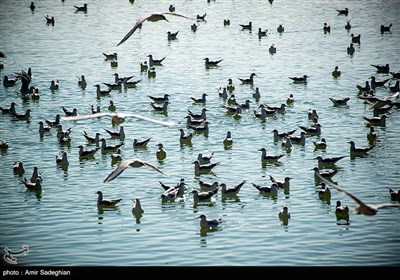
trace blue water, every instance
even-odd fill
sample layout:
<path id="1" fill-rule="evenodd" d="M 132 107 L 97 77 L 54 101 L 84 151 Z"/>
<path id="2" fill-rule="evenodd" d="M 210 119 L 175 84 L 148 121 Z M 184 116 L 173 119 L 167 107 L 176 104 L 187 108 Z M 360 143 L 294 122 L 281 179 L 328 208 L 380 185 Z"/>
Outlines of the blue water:
<path id="1" fill-rule="evenodd" d="M 367 157 L 350 159 L 348 141 L 354 140 L 357 146 L 367 146 L 367 128 L 363 116 L 371 116 L 370 105 L 357 98 L 357 84 L 362 85 L 374 75 L 380 80 L 391 78 L 390 74 L 379 74 L 371 64 L 389 64 L 392 72 L 400 71 L 400 21 L 397 1 L 292 1 L 276 0 L 271 4 L 267 1 L 175 1 L 176 12 L 191 17 L 207 13 L 205 22 L 170 16 L 167 22 L 146 22 L 122 45 L 115 47 L 139 18 L 154 12 L 167 11 L 171 1 L 88 1 L 88 13 L 76 13 L 73 5 L 82 6 L 80 1 L 37 1 L 35 12 L 31 12 L 28 1 L 1 0 L 0 12 L 1 50 L 7 54 L 1 76 L 13 77 L 14 73 L 31 67 L 33 75 L 31 84 L 40 90 L 40 100 L 23 101 L 19 93 L 20 82 L 14 87 L 0 87 L 0 106 L 7 107 L 15 101 L 17 113 L 32 109 L 30 122 L 18 121 L 8 115 L 0 115 L 0 139 L 9 142 L 10 148 L 0 154 L 0 247 L 20 250 L 23 245 L 29 245 L 29 254 L 16 257 L 21 265 L 83 266 L 216 266 L 398 266 L 400 262 L 400 208 L 380 209 L 376 216 L 368 217 L 351 212 L 349 224 L 337 223 L 334 211 L 337 199 L 352 208 L 356 206 L 354 201 L 333 189 L 330 203 L 320 200 L 312 169 L 317 163 L 315 157 L 347 156 L 338 162 L 339 171 L 333 180 L 368 203 L 391 203 L 388 187 L 398 190 L 400 181 L 399 158 L 400 116 L 395 108 L 390 112 L 386 127 L 376 127 L 379 141 Z M 116 168 L 108 155 L 97 153 L 94 159 L 79 161 L 77 145 L 86 145 L 83 131 L 93 134 L 99 131 L 109 144 L 118 144 L 119 140 L 109 140 L 104 128 L 117 130 L 108 117 L 73 122 L 62 120 L 63 129 L 72 127 L 70 147 L 57 144 L 56 131 L 40 139 L 37 121 L 54 120 L 56 114 L 64 115 L 61 106 L 77 109 L 79 114 L 89 114 L 92 103 L 106 113 L 110 99 L 114 101 L 118 112 L 130 112 L 157 120 L 174 122 L 175 126 L 165 126 L 129 117 L 123 124 L 126 135 L 122 153 L 124 159 L 136 157 L 155 165 L 169 176 L 164 176 L 147 168 L 129 168 L 111 183 L 102 182 Z M 220 162 L 212 174 L 196 176 L 206 182 L 224 182 L 230 187 L 247 180 L 236 199 L 223 199 L 219 193 L 208 203 L 194 204 L 191 190 L 199 187 L 195 178 L 193 163 L 199 153 L 215 152 L 212 162 Z M 305 146 L 295 145 L 291 152 L 282 149 L 280 142 L 274 142 L 271 130 L 285 131 L 297 128 L 295 135 L 300 135 L 299 125 L 310 126 L 307 112 L 310 107 L 317 110 L 322 128 L 321 136 L 307 137 Z M 195 134 L 192 146 L 179 144 L 179 127 L 189 132 L 185 117 L 188 109 L 199 114 L 203 107 L 208 108 L 209 135 Z M 252 99 L 251 109 L 244 111 L 239 121 L 226 114 L 216 88 L 227 86 L 227 78 L 232 78 L 236 87 L 234 93 L 239 103 Z M 96 98 L 95 84 L 112 83 L 116 72 L 121 76 L 135 75 L 134 80 L 142 79 L 136 88 L 111 92 L 109 97 Z M 262 196 L 250 183 L 270 185 L 269 175 L 281 180 L 286 176 L 292 177 L 289 195 L 280 190 L 276 198 Z M 297 100 L 285 112 L 263 122 L 253 116 L 260 103 L 278 107 L 290 94 Z M 188 189 L 183 200 L 162 204 L 160 181 L 169 185 L 177 184 L 183 177 Z M 29 178 L 35 165 L 43 175 L 42 194 L 38 197 L 19 183 L 23 177 Z M 140 65 L 150 53 L 156 58 L 166 57 L 163 66 L 157 66 L 155 79 L 140 71 Z M 159 96 L 171 94 L 167 115 L 153 113 L 148 95 Z M 108 198 L 123 198 L 116 209 L 100 212 L 96 205 L 98 189 Z M 223 224 L 215 231 L 201 231 L 197 216 L 204 212 L 209 219 L 222 218 Z M 284 154 L 278 165 L 262 166 L 260 159 L 262 146 L 271 154 Z M 346 53 L 351 33 L 363 35 L 353 57 Z M 144 213 L 139 222 L 132 214 L 133 198 L 140 197 Z M 55 159 L 63 151 L 67 151 L 70 164 L 65 171 L 56 166 Z M 292 216 L 286 226 L 278 218 L 278 213 L 286 204 Z M 333 107 L 329 98 L 351 97 L 347 107 Z M 163 143 L 168 157 L 160 163 L 155 156 L 157 143 Z M 12 166 L 15 161 L 23 161 L 26 172 L 23 176 L 14 176 Z M 114 68 L 104 58 L 103 53 L 118 52 L 118 66 Z M 150 138 L 147 149 L 133 150 L 133 140 Z M 217 68 L 205 69 L 204 57 L 223 60 Z M 328 144 L 327 150 L 315 150 L 312 142 L 324 136 Z M 254 87 L 241 85 L 239 79 L 248 77 L 252 72 L 256 73 Z M 202 93 L 208 93 L 206 105 L 193 105 L 190 96 L 200 97 Z M 222 143 L 228 129 L 232 132 L 233 147 L 226 150 Z M 295 84 L 287 77 L 309 75 L 308 84 Z M 75 76 L 86 76 L 88 87 L 82 91 Z M 388 86 L 376 89 L 376 97 L 390 96 Z M 177 41 L 167 41 L 167 31 L 179 31 Z M 342 72 L 341 78 L 334 79 L 330 73 L 337 64 Z M 391 33 L 380 34 L 379 26 L 393 24 Z M 59 79 L 60 90 L 50 92 L 50 81 Z M 257 102 L 251 97 L 255 87 L 260 87 L 261 99 Z M 55 16 L 55 26 L 46 25 L 45 15 Z M 239 24 L 253 23 L 253 32 L 242 30 Z M 336 9 L 349 8 L 349 16 L 338 16 Z M 268 30 L 268 36 L 258 39 L 258 27 Z M 331 25 L 331 32 L 325 35 L 322 29 L 324 21 Z M 272 56 L 267 49 L 274 43 L 278 51 Z M 281 23 L 285 28 L 284 33 L 278 34 L 275 29 Z M 352 30 L 345 30 L 346 19 L 351 21 Z M 190 26 L 195 22 L 198 26 L 197 32 L 192 32 Z M 222 25 L 225 18 L 230 18 L 230 26 Z"/>

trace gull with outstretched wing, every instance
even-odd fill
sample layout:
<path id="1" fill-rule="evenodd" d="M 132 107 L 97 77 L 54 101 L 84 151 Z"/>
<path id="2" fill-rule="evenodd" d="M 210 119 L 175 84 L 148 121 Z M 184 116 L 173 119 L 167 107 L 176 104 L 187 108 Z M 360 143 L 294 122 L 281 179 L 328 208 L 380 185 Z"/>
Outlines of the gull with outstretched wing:
<path id="1" fill-rule="evenodd" d="M 129 167 L 144 167 L 142 166 L 148 167 L 164 175 L 167 175 L 160 170 L 160 169 L 153 165 L 147 162 L 143 161 L 139 159 L 129 159 L 131 160 L 126 160 L 120 163 L 116 169 L 108 175 L 106 179 L 102 182 L 106 183 L 111 181 L 118 177 L 123 171 Z"/>
<path id="2" fill-rule="evenodd" d="M 355 201 L 358 205 L 354 209 L 357 214 L 362 214 L 368 216 L 373 216 L 377 214 L 378 210 L 378 209 L 392 207 L 400 207 L 400 204 L 389 203 L 377 204 L 367 204 L 349 192 L 338 186 L 330 181 L 327 180 L 318 174 L 317 175 L 318 177 L 327 184 L 331 185 L 333 187 L 338 191 L 343 193 L 347 195 Z"/>
<path id="3" fill-rule="evenodd" d="M 166 126 L 171 126 L 175 124 L 174 122 L 166 122 L 157 120 L 143 116 L 131 113 L 118 113 L 104 112 L 100 112 L 98 113 L 91 114 L 63 117 L 63 120 L 70 121 L 75 121 L 94 118 L 107 117 L 112 117 L 112 121 L 115 125 L 116 124 L 123 122 L 127 117 L 131 117 L 144 120 L 147 121 Z"/>
<path id="4" fill-rule="evenodd" d="M 145 21 L 156 22 L 162 20 L 164 20 L 168 22 L 168 20 L 165 16 L 165 15 L 169 15 L 181 17 L 189 19 L 192 19 L 186 16 L 171 12 L 167 12 L 165 13 L 154 13 L 146 17 L 142 18 L 137 21 L 133 27 L 124 37 L 117 45 L 118 46 L 122 44 L 124 42 L 139 28 L 140 28 Z"/>

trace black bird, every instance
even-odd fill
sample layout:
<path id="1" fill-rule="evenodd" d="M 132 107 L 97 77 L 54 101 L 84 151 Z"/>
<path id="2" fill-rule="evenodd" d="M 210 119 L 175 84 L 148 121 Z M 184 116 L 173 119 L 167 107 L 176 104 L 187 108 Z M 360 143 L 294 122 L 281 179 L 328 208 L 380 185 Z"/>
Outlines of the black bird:
<path id="1" fill-rule="evenodd" d="M 87 12 L 87 3 L 86 3 L 82 6 L 75 6 L 74 4 L 75 9 L 76 7 L 76 12 L 80 11 Z"/>
<path id="2" fill-rule="evenodd" d="M 347 97 L 340 99 L 336 99 L 329 97 L 329 98 L 333 103 L 334 106 L 347 106 L 347 102 L 351 99 L 348 97 Z"/>
<path id="3" fill-rule="evenodd" d="M 101 191 L 97 191 L 96 194 L 98 194 L 97 206 L 100 207 L 115 207 L 122 199 L 104 200 L 103 197 L 103 193 Z"/>
<path id="4" fill-rule="evenodd" d="M 380 31 L 382 34 L 386 32 L 391 32 L 392 23 L 391 23 L 387 26 L 381 25 L 380 27 Z"/>
<path id="5" fill-rule="evenodd" d="M 349 12 L 348 8 L 344 8 L 346 9 L 337 10 L 338 14 L 339 15 L 343 15 L 347 16 Z"/>
<path id="6" fill-rule="evenodd" d="M 378 73 L 388 73 L 390 72 L 390 68 L 389 65 L 390 64 L 380 65 L 371 64 L 371 66 L 375 67 Z"/>
<path id="7" fill-rule="evenodd" d="M 243 84 L 250 84 L 252 85 L 254 81 L 254 76 L 258 76 L 255 73 L 251 73 L 249 78 L 238 78 L 242 83 Z"/>
<path id="8" fill-rule="evenodd" d="M 203 59 L 205 60 L 205 66 L 207 67 L 218 66 L 218 65 L 222 60 L 223 62 L 223 59 L 212 61 L 207 57 Z"/>

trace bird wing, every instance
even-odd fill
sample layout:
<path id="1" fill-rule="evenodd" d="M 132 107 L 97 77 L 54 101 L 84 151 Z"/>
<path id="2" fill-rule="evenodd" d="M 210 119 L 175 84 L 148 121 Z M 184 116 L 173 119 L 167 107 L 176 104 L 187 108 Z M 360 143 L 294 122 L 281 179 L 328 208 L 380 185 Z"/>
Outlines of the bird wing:
<path id="1" fill-rule="evenodd" d="M 316 174 L 321 180 L 327 184 L 331 185 L 333 187 L 338 191 L 346 194 L 347 195 L 360 205 L 366 205 L 365 203 L 355 196 L 349 192 L 338 186 L 332 182 L 322 177 L 320 174 L 316 173 Z"/>
<path id="2" fill-rule="evenodd" d="M 132 117 L 140 119 L 159 124 L 166 126 L 171 126 L 176 124 L 173 122 L 165 122 L 149 118 L 139 115 L 131 113 L 115 113 L 102 112 L 98 113 L 85 115 L 73 116 L 63 117 L 63 120 L 72 121 L 101 117 L 108 116 L 112 117 L 116 116 L 125 118 L 126 117 Z"/>
<path id="3" fill-rule="evenodd" d="M 167 12 L 164 13 L 161 14 L 164 14 L 171 15 L 185 18 L 190 19 L 194 19 L 177 13 Z"/>
<path id="4" fill-rule="evenodd" d="M 103 183 L 109 182 L 113 180 L 121 174 L 129 165 L 132 161 L 133 160 L 127 160 L 122 162 L 121 162 L 115 170 L 109 174 L 105 180 L 104 179 Z"/>
<path id="5" fill-rule="evenodd" d="M 123 38 L 117 45 L 118 46 L 122 44 L 124 42 L 139 28 L 143 22 L 147 20 L 150 16 L 148 16 L 146 17 L 141 19 L 137 21 L 133 27 Z"/>
<path id="6" fill-rule="evenodd" d="M 375 205 L 378 209 L 383 208 L 396 207 L 400 207 L 400 204 L 386 203 L 381 204 Z"/>
<path id="7" fill-rule="evenodd" d="M 143 164 L 144 165 L 154 170 L 155 170 L 164 175 L 167 176 L 167 175 L 160 170 L 160 169 L 153 165 L 147 162 L 142 162 Z"/>

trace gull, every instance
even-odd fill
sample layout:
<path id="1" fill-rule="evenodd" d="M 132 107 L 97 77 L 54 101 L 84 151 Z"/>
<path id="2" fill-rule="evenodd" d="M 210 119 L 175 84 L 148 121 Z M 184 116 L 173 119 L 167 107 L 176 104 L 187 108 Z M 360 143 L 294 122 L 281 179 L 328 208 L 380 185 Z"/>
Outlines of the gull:
<path id="1" fill-rule="evenodd" d="M 169 101 L 164 101 L 162 105 L 160 106 L 156 105 L 156 103 L 154 102 L 150 102 L 150 104 L 152 107 L 154 111 L 159 112 L 167 113 Z"/>
<path id="2" fill-rule="evenodd" d="M 197 159 L 198 161 L 199 159 L 200 164 L 209 164 L 211 160 L 214 155 L 214 152 L 213 152 L 209 154 L 205 154 L 199 153 Z"/>
<path id="3" fill-rule="evenodd" d="M 136 149 L 141 148 L 145 148 L 151 139 L 153 137 L 149 137 L 151 138 L 148 138 L 144 140 L 139 140 L 135 138 L 133 142 L 133 148 Z"/>
<path id="4" fill-rule="evenodd" d="M 100 141 L 102 143 L 101 146 L 101 151 L 102 153 L 113 152 L 119 149 L 120 148 L 124 145 L 124 142 L 120 143 L 121 144 L 111 145 L 107 145 L 106 140 L 103 138 L 101 138 Z"/>
<path id="5" fill-rule="evenodd" d="M 290 179 L 292 179 L 292 178 L 287 176 L 285 177 L 283 182 L 281 181 L 276 180 L 275 178 L 270 175 L 269 174 L 270 179 L 273 183 L 277 185 L 278 188 L 282 188 L 288 190 L 290 185 Z"/>
<path id="6" fill-rule="evenodd" d="M 196 189 L 194 189 L 192 190 L 193 196 L 193 198 L 195 202 L 202 201 L 209 201 L 213 195 L 214 196 L 218 191 L 218 189 L 216 189 L 212 191 L 206 191 L 200 192 Z"/>
<path id="7" fill-rule="evenodd" d="M 351 25 L 350 20 L 347 20 L 346 23 L 345 28 L 346 30 L 350 30 L 351 29 Z"/>
<path id="8" fill-rule="evenodd" d="M 188 114 L 194 119 L 201 119 L 206 120 L 206 113 L 208 110 L 207 108 L 203 108 L 200 114 L 198 114 L 194 113 L 189 110 L 188 109 Z"/>
<path id="9" fill-rule="evenodd" d="M 319 118 L 318 114 L 316 110 L 317 109 L 314 109 L 310 108 L 307 113 L 308 114 L 308 118 L 310 119 Z"/>
<path id="10" fill-rule="evenodd" d="M 283 154 L 279 155 L 267 155 L 266 149 L 264 148 L 260 148 L 262 149 L 257 150 L 262 152 L 261 156 L 261 160 L 262 162 L 267 161 L 276 161 L 280 159 L 282 156 L 283 158 Z"/>
<path id="11" fill-rule="evenodd" d="M 328 171 L 321 173 L 319 168 L 317 167 L 315 167 L 311 170 L 314 170 L 314 177 L 317 182 L 321 176 L 322 177 L 326 179 L 332 179 L 333 176 L 337 173 L 338 173 L 338 169 L 333 169 L 335 170 Z"/>
<path id="12" fill-rule="evenodd" d="M 153 96 L 149 95 L 147 96 L 155 102 L 158 103 L 164 103 L 165 101 L 169 101 L 169 96 L 171 95 L 167 94 L 164 94 L 164 95 L 160 97 L 158 96 Z"/>
<path id="13" fill-rule="evenodd" d="M 331 193 L 329 188 L 328 188 L 324 182 L 322 182 L 321 185 L 320 189 L 318 191 L 318 195 L 321 200 L 326 201 L 330 204 Z"/>
<path id="14" fill-rule="evenodd" d="M 261 194 L 265 194 L 275 196 L 277 195 L 278 189 L 277 184 L 274 183 L 270 186 L 263 186 L 252 183 L 253 187 L 254 187 L 259 190 L 259 191 Z"/>
<path id="15" fill-rule="evenodd" d="M 234 91 L 235 90 L 235 86 L 233 85 L 233 81 L 230 77 L 228 80 L 228 85 L 227 83 L 226 89 L 230 92 Z"/>
<path id="16" fill-rule="evenodd" d="M 389 191 L 391 198 L 391 200 L 398 201 L 400 202 L 400 189 L 396 190 L 391 189 L 393 188 L 387 187 Z"/>
<path id="17" fill-rule="evenodd" d="M 205 66 L 207 67 L 218 66 L 218 65 L 222 60 L 223 62 L 223 59 L 212 61 L 207 57 L 203 59 L 205 60 Z"/>
<path id="18" fill-rule="evenodd" d="M 33 171 L 30 181 L 32 182 L 36 182 L 36 180 L 41 179 L 42 179 L 42 177 L 41 173 L 38 172 L 38 167 L 36 166 L 35 165 Z"/>
<path id="19" fill-rule="evenodd" d="M 194 168 L 195 175 L 211 172 L 213 168 L 220 164 L 220 162 L 213 163 L 207 164 L 203 164 L 203 165 L 197 160 L 191 163 L 194 164 L 195 167 Z"/>
<path id="20" fill-rule="evenodd" d="M 347 106 L 347 102 L 351 99 L 348 97 L 347 97 L 340 99 L 336 99 L 329 97 L 329 98 L 333 103 L 334 106 Z"/>
<path id="21" fill-rule="evenodd" d="M 274 44 L 273 44 L 269 47 L 269 51 L 271 54 L 275 54 L 276 52 L 276 48 Z"/>
<path id="22" fill-rule="evenodd" d="M 107 129 L 103 129 L 112 137 L 110 138 L 119 138 L 122 142 L 125 138 L 124 127 L 122 126 L 120 126 L 120 130 L 118 131 L 112 131 Z"/>
<path id="23" fill-rule="evenodd" d="M 29 121 L 30 117 L 31 109 L 28 108 L 25 113 L 14 113 L 13 116 L 14 116 L 19 120 L 25 120 Z"/>
<path id="24" fill-rule="evenodd" d="M 242 28 L 244 30 L 251 30 L 252 28 L 252 22 L 251 21 L 247 24 L 239 24 Z"/>
<path id="25" fill-rule="evenodd" d="M 75 6 L 74 4 L 75 9 L 76 7 L 76 12 L 81 11 L 87 12 L 87 3 L 86 3 L 82 6 Z"/>
<path id="26" fill-rule="evenodd" d="M 62 107 L 62 108 L 65 114 L 65 116 L 77 116 L 78 112 L 77 114 L 77 109 L 75 108 L 74 107 L 72 111 L 67 109 L 63 106 Z"/>
<path id="27" fill-rule="evenodd" d="M 104 200 L 103 197 L 103 193 L 101 191 L 97 191 L 96 194 L 98 194 L 97 206 L 100 207 L 115 207 L 122 199 Z"/>
<path id="28" fill-rule="evenodd" d="M 83 135 L 86 139 L 88 143 L 92 144 L 95 143 L 93 144 L 98 144 L 100 140 L 99 136 L 101 135 L 100 133 L 96 133 L 95 136 L 95 137 L 90 136 L 85 130 L 83 134 Z"/>
<path id="29" fill-rule="evenodd" d="M 192 99 L 193 103 L 202 103 L 202 104 L 206 103 L 206 96 L 208 96 L 208 94 L 207 93 L 203 93 L 201 97 L 202 98 L 189 97 Z"/>
<path id="30" fill-rule="evenodd" d="M 370 127 L 370 131 L 367 134 L 367 139 L 368 141 L 371 145 L 374 144 L 377 139 L 377 135 L 378 137 L 376 130 L 375 132 L 375 127 L 371 125 Z"/>
<path id="31" fill-rule="evenodd" d="M 188 114 L 185 118 L 187 119 L 186 125 L 188 126 L 186 127 L 195 126 L 199 126 L 203 125 L 205 120 L 201 119 L 194 119 L 189 115 Z"/>
<path id="32" fill-rule="evenodd" d="M 342 205 L 341 201 L 339 200 L 336 202 L 335 213 L 337 220 L 343 219 L 344 220 L 348 221 L 349 219 L 349 207 L 345 205 Z"/>
<path id="33" fill-rule="evenodd" d="M 317 123 L 315 127 L 310 127 L 298 126 L 303 130 L 304 130 L 307 135 L 320 135 L 321 133 L 321 126 L 322 128 L 321 124 Z"/>
<path id="34" fill-rule="evenodd" d="M 220 97 L 224 99 L 226 99 L 228 97 L 227 88 L 225 87 L 221 89 L 221 86 L 218 90 L 217 88 L 219 96 Z"/>
<path id="35" fill-rule="evenodd" d="M 359 43 L 360 45 L 360 42 L 361 34 L 360 34 L 356 36 L 353 34 L 351 34 L 351 37 L 352 43 Z"/>
<path id="36" fill-rule="evenodd" d="M 70 121 L 75 121 L 93 118 L 107 117 L 111 117 L 112 118 L 112 122 L 113 124 L 117 124 L 123 122 L 127 117 L 131 117 L 151 122 L 165 126 L 171 126 L 176 124 L 172 121 L 168 122 L 160 121 L 136 114 L 130 113 L 126 113 L 118 112 L 120 113 L 112 112 L 101 112 L 99 113 L 91 114 L 87 115 L 83 115 L 67 117 L 63 117 L 63 120 Z"/>
<path id="37" fill-rule="evenodd" d="M 51 17 L 47 15 L 48 16 L 45 16 L 47 24 L 51 24 L 54 25 L 55 21 L 54 16 Z"/>
<path id="38" fill-rule="evenodd" d="M 49 127 L 58 127 L 60 124 L 60 118 L 61 118 L 60 114 L 57 114 L 55 117 L 55 121 L 52 121 L 45 119 L 45 121 Z"/>
<path id="39" fill-rule="evenodd" d="M 382 25 L 380 27 L 380 31 L 382 34 L 386 32 L 391 32 L 392 23 L 391 22 L 388 26 Z"/>
<path id="40" fill-rule="evenodd" d="M 198 218 L 200 218 L 200 227 L 203 228 L 211 228 L 216 227 L 222 223 L 222 219 L 221 218 L 217 219 L 207 220 L 206 215 L 204 214 L 202 214 L 197 217 Z"/>
<path id="41" fill-rule="evenodd" d="M 224 183 L 222 183 L 220 184 L 221 188 L 221 195 L 224 196 L 234 196 L 238 194 L 241 188 L 246 182 L 246 180 L 243 180 L 241 183 L 231 188 L 227 188 L 227 185 Z"/>
<path id="42" fill-rule="evenodd" d="M 16 103 L 15 102 L 11 102 L 11 104 L 9 108 L 6 108 L 0 107 L 0 109 L 2 112 L 2 114 L 9 114 L 14 115 L 16 113 L 15 108 Z"/>
<path id="43" fill-rule="evenodd" d="M 24 184 L 26 188 L 30 191 L 36 191 L 40 190 L 42 186 L 41 185 L 41 179 L 37 179 L 35 182 L 27 180 L 25 177 L 24 180 L 20 180 L 21 184 Z"/>
<path id="44" fill-rule="evenodd" d="M 179 182 L 176 186 L 170 186 L 166 185 L 160 181 L 159 182 L 161 186 L 164 190 L 165 191 L 167 191 L 171 189 L 179 188 L 182 184 L 185 185 L 185 179 L 183 178 L 181 178 Z"/>
<path id="45" fill-rule="evenodd" d="M 46 126 L 45 128 L 43 121 L 40 121 L 38 122 L 39 126 L 39 132 L 40 134 L 49 133 L 51 132 L 51 128 L 50 126 Z"/>
<path id="46" fill-rule="evenodd" d="M 388 118 L 387 115 L 384 114 L 379 117 L 367 117 L 363 116 L 363 117 L 368 123 L 368 125 L 381 126 L 385 127 L 386 125 L 386 119 Z"/>
<path id="47" fill-rule="evenodd" d="M 124 86 L 124 88 L 134 88 L 138 85 L 137 84 L 141 82 L 141 79 L 134 81 L 128 81 L 128 78 L 126 77 L 124 77 L 124 79 L 122 83 Z"/>
<path id="48" fill-rule="evenodd" d="M 17 77 L 13 79 L 10 79 L 7 75 L 3 77 L 3 86 L 6 87 L 11 87 L 16 85 L 18 79 Z"/>
<path id="49" fill-rule="evenodd" d="M 335 66 L 335 67 L 331 74 L 332 74 L 332 76 L 336 78 L 340 76 L 341 75 L 341 71 L 340 71 L 338 66 Z"/>
<path id="50" fill-rule="evenodd" d="M 288 77 L 292 80 L 293 80 L 294 83 L 307 83 L 307 81 L 308 75 L 304 75 L 301 77 Z"/>
<path id="51" fill-rule="evenodd" d="M 24 170 L 23 162 L 17 161 L 19 162 L 14 162 L 13 167 L 13 173 L 16 175 L 21 175 L 25 173 L 25 168 Z"/>
<path id="52" fill-rule="evenodd" d="M 116 153 L 111 154 L 111 161 L 112 165 L 116 164 L 118 161 L 122 161 L 121 149 L 119 149 L 121 148 L 117 149 Z"/>
<path id="53" fill-rule="evenodd" d="M 395 207 L 400 207 L 400 204 L 387 203 L 379 204 L 368 204 L 364 202 L 348 191 L 340 187 L 332 182 L 330 182 L 321 176 L 318 175 L 320 179 L 333 187 L 338 191 L 347 195 L 357 203 L 357 205 L 354 210 L 355 210 L 356 214 L 361 214 L 367 216 L 373 216 L 377 214 L 378 210 L 382 208 Z"/>
<path id="54" fill-rule="evenodd" d="M 55 156 L 56 164 L 59 165 L 67 165 L 69 164 L 67 156 L 67 152 L 64 151 L 62 154 L 63 155 L 57 155 Z"/>
<path id="55" fill-rule="evenodd" d="M 390 69 L 389 64 L 381 65 L 371 64 L 371 66 L 375 67 L 377 71 L 377 73 L 390 73 Z"/>
<path id="56" fill-rule="evenodd" d="M 5 141 L 4 140 L 0 140 L 0 150 L 3 151 L 7 150 L 9 148 L 9 144 Z"/>
<path id="57" fill-rule="evenodd" d="M 167 175 L 160 170 L 160 169 L 153 165 L 145 161 L 138 159 L 129 159 L 131 160 L 126 160 L 121 162 L 115 170 L 109 174 L 103 182 L 106 183 L 111 181 L 118 177 L 123 171 L 129 167 L 144 167 L 142 166 L 148 167 L 166 176 Z"/>
<path id="58" fill-rule="evenodd" d="M 163 149 L 163 144 L 161 143 L 160 143 L 155 146 L 158 146 L 158 150 L 156 152 L 156 156 L 158 160 L 164 160 L 166 157 L 166 152 L 164 148 Z"/>
<path id="59" fill-rule="evenodd" d="M 284 28 L 282 24 L 280 24 L 277 28 L 277 32 L 280 33 L 284 32 Z"/>
<path id="60" fill-rule="evenodd" d="M 267 36 L 268 29 L 262 30 L 260 27 L 258 30 L 258 37 L 260 38 L 266 36 Z"/>
<path id="61" fill-rule="evenodd" d="M 191 30 L 194 32 L 196 32 L 198 25 L 197 26 L 194 22 L 191 26 Z"/>
<path id="62" fill-rule="evenodd" d="M 100 150 L 100 147 L 97 147 L 93 149 L 88 150 L 84 150 L 84 147 L 81 145 L 78 146 L 79 150 L 79 159 L 84 159 L 93 157 L 98 150 Z"/>
<path id="63" fill-rule="evenodd" d="M 109 88 L 106 90 L 102 90 L 101 91 L 100 86 L 101 85 L 97 84 L 94 86 L 98 89 L 96 90 L 97 98 L 101 98 L 100 97 L 109 95 L 112 89 L 110 88 Z"/>
<path id="64" fill-rule="evenodd" d="M 284 220 L 285 220 L 289 219 L 291 215 L 290 214 L 288 210 L 288 207 L 286 206 L 284 206 L 280 211 L 278 214 L 279 219 Z"/>
<path id="65" fill-rule="evenodd" d="M 192 139 L 194 134 L 192 133 L 185 134 L 184 130 L 181 128 L 179 129 L 180 133 L 180 143 L 184 144 L 185 143 L 191 143 Z"/>
<path id="66" fill-rule="evenodd" d="M 117 45 L 118 46 L 125 42 L 138 28 L 140 28 L 145 21 L 154 22 L 156 22 L 162 20 L 169 22 L 165 15 L 169 15 L 181 17 L 189 19 L 192 19 L 190 18 L 180 14 L 169 12 L 165 12 L 167 13 L 154 13 L 148 16 L 142 18 L 137 21 L 133 27 L 123 38 Z"/>
<path id="67" fill-rule="evenodd" d="M 348 8 L 344 8 L 346 9 L 337 10 L 339 16 L 340 15 L 346 15 L 347 16 L 349 11 Z"/>
<path id="68" fill-rule="evenodd" d="M 227 134 L 223 141 L 224 146 L 227 147 L 232 146 L 233 142 L 232 135 L 231 136 L 231 131 L 227 131 Z"/>
<path id="69" fill-rule="evenodd" d="M 176 40 L 177 38 L 177 34 L 178 36 L 179 31 L 173 32 L 169 31 L 165 34 L 168 34 L 167 39 L 170 40 Z"/>
<path id="70" fill-rule="evenodd" d="M 341 160 L 342 159 L 346 157 L 344 156 L 332 157 L 326 158 L 322 158 L 322 156 L 318 156 L 314 158 L 317 160 L 318 160 L 318 165 L 321 169 L 323 167 L 335 165 L 337 161 Z"/>
<path id="71" fill-rule="evenodd" d="M 132 200 L 134 203 L 135 204 L 133 208 L 132 207 L 132 212 L 135 216 L 136 217 L 141 217 L 141 216 L 144 212 L 144 210 L 142 208 L 141 203 L 139 198 L 135 198 L 135 200 L 132 199 Z"/>
<path id="72" fill-rule="evenodd" d="M 287 137 L 290 138 L 292 143 L 295 144 L 299 144 L 303 146 L 305 145 L 306 135 L 306 134 L 303 130 L 300 134 L 300 136 L 290 135 Z"/>
<path id="73" fill-rule="evenodd" d="M 78 79 L 78 85 L 83 89 L 85 89 L 87 85 L 87 83 L 84 75 L 79 76 L 81 77 L 77 77 Z"/>
<path id="74" fill-rule="evenodd" d="M 363 156 L 367 154 L 371 149 L 375 147 L 375 145 L 373 145 L 366 147 L 356 147 L 354 141 L 350 141 L 346 143 L 349 143 L 350 145 L 350 153 L 351 157 L 359 156 Z"/>
<path id="75" fill-rule="evenodd" d="M 214 190 L 218 189 L 219 185 L 217 181 L 216 181 L 211 184 L 212 183 L 207 183 L 197 178 L 194 178 L 197 180 L 201 190 L 206 191 L 216 191 Z"/>
<path id="76" fill-rule="evenodd" d="M 272 131 L 274 134 L 274 141 L 279 141 L 277 140 L 282 139 L 288 137 L 294 133 L 297 129 L 291 130 L 292 131 L 283 132 L 279 133 L 277 129 L 275 129 Z"/>
<path id="77" fill-rule="evenodd" d="M 250 84 L 252 85 L 254 81 L 254 76 L 258 76 L 254 73 L 251 73 L 249 77 L 250 78 L 238 78 L 242 83 L 243 84 Z"/>
<path id="78" fill-rule="evenodd" d="M 370 79 L 371 77 L 371 87 L 374 91 L 376 88 L 377 87 L 384 87 L 386 83 L 390 81 L 390 78 L 379 81 L 377 81 L 375 76 L 371 76 Z"/>
<path id="79" fill-rule="evenodd" d="M 116 60 L 118 56 L 119 55 L 115 52 L 110 54 L 103 53 L 103 56 L 104 54 L 106 60 L 114 60 L 114 59 Z"/>

